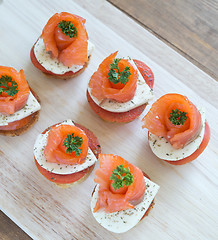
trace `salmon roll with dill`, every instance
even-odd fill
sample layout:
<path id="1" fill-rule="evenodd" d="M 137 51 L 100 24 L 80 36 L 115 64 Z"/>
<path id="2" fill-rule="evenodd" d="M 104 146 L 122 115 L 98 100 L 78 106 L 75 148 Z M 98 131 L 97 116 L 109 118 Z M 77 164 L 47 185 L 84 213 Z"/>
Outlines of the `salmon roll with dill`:
<path id="1" fill-rule="evenodd" d="M 37 168 L 42 175 L 48 180 L 52 182 L 61 187 L 65 188 L 82 181 L 86 179 L 93 170 L 99 154 L 101 152 L 101 148 L 98 140 L 94 133 L 85 127 L 79 124 L 75 123 L 71 120 L 66 120 L 48 128 L 39 135 L 36 140 L 34 147 L 34 157 Z"/>
<path id="2" fill-rule="evenodd" d="M 209 143 L 210 135 L 210 128 L 205 116 L 205 112 L 204 108 L 198 108 L 185 96 L 175 93 L 169 93 L 171 94 L 166 94 L 161 97 L 154 103 L 149 111 L 142 120 L 143 122 L 143 128 L 147 128 L 149 132 L 148 137 L 150 146 L 154 154 L 159 158 L 173 165 L 182 165 L 190 162 L 196 159 L 205 149 Z"/>
<path id="3" fill-rule="evenodd" d="M 95 172 L 95 183 L 97 184 L 93 192 L 91 202 L 91 210 L 95 219 L 101 226 L 114 233 L 121 233 L 126 232 L 137 225 L 145 216 L 147 216 L 154 204 L 154 198 L 160 188 L 156 183 L 152 182 L 147 174 L 121 157 L 113 154 L 100 154 L 99 157 L 100 167 Z"/>
<path id="4" fill-rule="evenodd" d="M 130 122 L 139 117 L 144 110 L 148 103 L 153 97 L 154 75 L 150 68 L 143 62 L 138 60 L 127 58 L 125 59 L 116 57 L 118 52 L 116 52 L 106 57 L 95 72 L 92 76 L 88 84 L 87 99 L 92 109 L 99 117 L 108 122 L 125 123 Z"/>
<path id="5" fill-rule="evenodd" d="M 39 98 L 35 92 L 30 88 L 28 83 L 25 77 L 24 71 L 21 69 L 18 73 L 13 67 L 0 66 L 0 134 L 4 135 L 13 136 L 17 136 L 22 134 L 31 128 L 37 121 L 39 116 L 39 112 L 41 108 Z"/>
<path id="6" fill-rule="evenodd" d="M 61 12 L 53 15 L 48 21 L 43 30 L 41 35 L 32 48 L 30 54 L 31 60 L 34 66 L 40 70 L 44 73 L 51 75 L 58 78 L 64 78 L 62 79 L 72 78 L 79 75 L 84 71 L 88 64 L 92 53 L 94 49 L 94 46 L 89 40 L 85 25 L 86 20 L 79 16 L 69 13 L 65 12 Z"/>

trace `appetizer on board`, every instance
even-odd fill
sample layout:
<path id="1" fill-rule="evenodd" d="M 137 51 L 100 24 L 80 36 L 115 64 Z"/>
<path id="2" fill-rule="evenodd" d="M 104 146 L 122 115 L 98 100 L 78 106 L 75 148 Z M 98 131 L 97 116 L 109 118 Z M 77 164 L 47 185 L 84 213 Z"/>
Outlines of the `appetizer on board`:
<path id="1" fill-rule="evenodd" d="M 111 154 L 100 154 L 99 157 L 100 167 L 96 171 L 94 180 L 97 184 L 93 192 L 91 203 L 91 210 L 94 217 L 101 226 L 112 232 L 119 233 L 126 232 L 135 226 L 143 217 L 147 216 L 154 203 L 154 198 L 159 189 L 158 185 L 151 181 L 149 177 L 137 167 L 131 164 L 119 156 Z"/>
<path id="2" fill-rule="evenodd" d="M 30 54 L 31 60 L 34 66 L 43 72 L 60 78 L 71 78 L 76 76 L 80 74 L 84 71 L 87 66 L 93 50 L 94 50 L 94 46 L 88 39 L 88 35 L 86 30 L 85 25 L 86 20 L 82 17 L 65 12 L 60 12 L 62 13 L 57 13 L 52 16 L 47 23 L 44 28 L 41 35 L 32 48 Z"/>
<path id="3" fill-rule="evenodd" d="M 115 122 L 124 123 L 132 121 L 141 115 L 149 101 L 153 98 L 153 91 L 154 77 L 150 68 L 144 63 L 138 60 L 116 58 L 117 52 L 115 52 L 102 61 L 98 69 L 92 76 L 88 84 L 87 97 L 89 103 L 94 112 L 104 120 L 111 122 Z"/>
<path id="4" fill-rule="evenodd" d="M 205 119 L 205 113 L 203 109 L 198 110 L 194 104 L 188 100 L 188 98 L 179 94 L 166 94 L 157 100 L 143 119 L 143 128 L 147 128 L 149 132 L 148 134 L 149 144 L 153 152 L 158 158 L 162 159 L 171 164 L 176 165 L 181 165 L 194 160 L 202 153 L 208 144 L 210 137 L 210 129 L 208 124 Z"/>
<path id="5" fill-rule="evenodd" d="M 0 66 L 0 134 L 5 135 L 12 136 L 19 135 L 23 133 L 33 126 L 38 119 L 39 113 L 40 108 L 39 99 L 35 92 L 30 88 L 24 74 L 23 69 L 18 72 L 12 67 Z"/>
<path id="6" fill-rule="evenodd" d="M 53 182 L 59 186 L 64 188 L 69 186 L 79 181 L 85 180 L 89 175 L 93 169 L 97 160 L 99 153 L 102 151 L 97 138 L 90 130 L 79 124 L 75 123 L 71 120 L 66 120 L 61 123 L 59 123 L 48 128 L 39 135 L 36 140 L 34 147 L 34 155 L 35 163 L 40 173 L 50 181 Z"/>

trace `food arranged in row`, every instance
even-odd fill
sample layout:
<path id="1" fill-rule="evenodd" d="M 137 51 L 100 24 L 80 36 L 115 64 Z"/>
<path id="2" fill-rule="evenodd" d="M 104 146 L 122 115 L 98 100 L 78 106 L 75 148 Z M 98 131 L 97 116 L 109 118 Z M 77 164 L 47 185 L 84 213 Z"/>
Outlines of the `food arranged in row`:
<path id="1" fill-rule="evenodd" d="M 47 128 L 37 137 L 34 147 L 34 158 L 37 169 L 45 178 L 61 187 L 66 188 L 87 178 L 99 160 L 100 166 L 95 173 L 95 180 L 96 186 L 93 192 L 91 202 L 91 210 L 96 220 L 105 228 L 116 233 L 126 232 L 133 227 L 148 214 L 154 203 L 154 198 L 159 188 L 157 184 L 151 181 L 147 174 L 121 157 L 113 154 L 101 154 L 101 147 L 97 138 L 94 133 L 85 127 L 70 120 L 66 120 Z M 99 117 L 109 122 L 126 123 L 134 120 L 140 116 L 147 105 L 153 98 L 154 75 L 150 68 L 142 61 L 129 58 L 117 58 L 118 51 L 105 58 L 91 77 L 87 87 L 87 99 L 90 106 Z M 178 165 L 187 163 L 198 157 L 204 150 L 209 142 L 210 134 L 209 126 L 205 119 L 204 109 L 198 109 L 185 97 L 179 94 L 166 94 L 156 101 L 143 119 L 143 128 L 149 129 L 148 138 L 151 149 L 157 157 L 171 164 Z M 95 46 L 89 41 L 85 25 L 86 20 L 79 16 L 63 12 L 54 15 L 49 19 L 40 36 L 32 48 L 30 54 L 33 65 L 44 73 L 60 78 L 71 78 L 77 76 L 85 70 Z M 32 126 L 38 118 L 40 107 L 39 98 L 29 86 L 25 78 L 23 69 L 19 72 L 9 67 L 0 67 L 0 133 L 6 135 L 19 135 Z"/>
<path id="2" fill-rule="evenodd" d="M 63 188 L 69 187 L 73 184 L 78 183 L 87 178 L 93 169 L 98 158 L 101 167 L 95 173 L 95 181 L 97 185 L 93 193 L 91 204 L 91 208 L 94 216 L 99 223 L 107 229 L 113 232 L 119 233 L 127 231 L 136 225 L 143 217 L 147 215 L 154 203 L 154 198 L 159 188 L 159 186 L 151 181 L 147 174 L 143 173 L 139 168 L 129 163 L 121 157 L 110 154 L 101 154 L 101 148 L 97 138 L 90 130 L 70 120 L 66 120 L 48 128 L 37 137 L 34 147 L 34 153 L 35 163 L 39 171 L 45 178 Z"/>

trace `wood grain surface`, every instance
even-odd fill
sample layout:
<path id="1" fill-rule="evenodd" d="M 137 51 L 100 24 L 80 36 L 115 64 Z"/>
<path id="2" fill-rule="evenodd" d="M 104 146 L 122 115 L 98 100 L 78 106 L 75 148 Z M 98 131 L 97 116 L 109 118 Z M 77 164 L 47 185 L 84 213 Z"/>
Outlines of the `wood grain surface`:
<path id="1" fill-rule="evenodd" d="M 120 9 L 162 40 L 180 53 L 201 69 L 209 74 L 217 80 L 218 80 L 218 5 L 218 0 L 170 0 L 166 1 L 162 0 L 157 1 L 151 0 L 109 0 L 112 4 Z"/>
<path id="2" fill-rule="evenodd" d="M 42 103 L 42 109 L 39 121 L 31 131 L 18 138 L 0 137 L 0 185 L 1 190 L 0 201 L 0 208 L 15 222 L 34 239 L 122 239 L 131 238 L 144 239 L 144 235 L 151 239 L 216 239 L 217 216 L 216 212 L 218 195 L 217 188 L 217 152 L 216 147 L 218 143 L 216 127 L 218 123 L 216 118 L 218 102 L 217 82 L 200 70 L 115 8 L 105 1 L 100 0 L 90 1 L 54 1 L 54 5 L 50 6 L 50 1 L 4 1 L 0 8 L 0 18 L 5 20 L 0 21 L 0 28 L 3 32 L 0 43 L 5 48 L 0 48 L 0 61 L 2 65 L 9 65 L 18 69 L 23 68 L 32 87 L 40 96 Z M 100 120 L 90 109 L 86 102 L 85 95 L 88 80 L 104 57 L 119 48 L 121 56 L 129 55 L 145 61 L 153 70 L 156 76 L 155 89 L 156 98 L 167 92 L 179 92 L 188 96 L 196 104 L 205 106 L 207 110 L 207 118 L 212 130 L 211 140 L 207 149 L 198 160 L 184 166 L 178 167 L 170 166 L 154 157 L 149 148 L 145 137 L 147 133 L 142 130 L 140 119 L 128 124 L 120 125 L 106 123 Z M 48 182 L 40 176 L 34 165 L 32 153 L 32 149 L 36 136 L 49 125 L 60 121 L 65 118 L 72 118 L 93 130 L 99 138 L 103 147 L 103 153 L 113 153 L 121 155 L 147 172 L 161 187 L 157 197 L 155 207 L 144 221 L 128 233 L 116 235 L 108 232 L 100 227 L 93 218 L 89 210 L 90 190 L 94 187 L 93 174 L 82 184 L 69 189 L 62 190 Z M 87 18 L 87 27 L 91 41 L 97 46 L 87 70 L 76 79 L 66 82 L 47 77 L 36 70 L 30 63 L 29 54 L 32 45 L 38 36 L 49 17 L 56 12 L 67 11 L 72 12 Z M 0 239 L 31 239 L 8 221 L 0 213 Z M 139 144 L 127 148 L 133 141 Z M 186 69 L 185 73 L 180 72 L 181 67 Z M 125 32 L 127 24 L 129 32 Z M 11 21 L 6 21 L 9 15 Z M 129 40 L 129 33 L 133 36 Z M 190 81 L 194 75 L 194 80 Z"/>

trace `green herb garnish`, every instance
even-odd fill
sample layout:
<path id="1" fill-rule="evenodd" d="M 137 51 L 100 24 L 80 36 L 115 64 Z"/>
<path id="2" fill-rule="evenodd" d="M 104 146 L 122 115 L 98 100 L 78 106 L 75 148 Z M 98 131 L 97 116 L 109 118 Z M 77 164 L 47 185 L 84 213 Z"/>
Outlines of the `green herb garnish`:
<path id="1" fill-rule="evenodd" d="M 82 149 L 78 148 L 82 145 L 83 141 L 82 137 L 76 136 L 75 137 L 73 132 L 72 135 L 68 134 L 67 135 L 67 139 L 66 137 L 63 143 L 63 147 L 64 145 L 67 149 L 66 148 L 66 153 L 70 153 L 71 155 L 74 151 L 76 152 L 76 156 L 79 156 L 82 150 Z"/>
<path id="2" fill-rule="evenodd" d="M 0 78 L 0 94 L 1 96 L 3 92 L 7 93 L 8 96 L 12 96 L 13 97 L 17 92 L 18 94 L 18 85 L 10 76 L 6 75 L 2 75 Z"/>
<path id="3" fill-rule="evenodd" d="M 114 184 L 113 182 L 112 187 L 115 189 L 113 190 L 119 189 L 125 186 L 130 186 L 133 182 L 133 176 L 130 172 L 129 169 L 125 168 L 124 169 L 124 165 L 118 165 L 117 168 L 112 171 L 112 176 L 111 174 L 110 180 L 114 180 Z"/>
<path id="4" fill-rule="evenodd" d="M 172 110 L 172 112 L 170 114 L 169 120 L 175 125 L 183 125 L 187 119 L 188 117 L 187 118 L 187 113 L 185 112 L 181 112 L 180 110 L 176 109 L 177 110 Z"/>
<path id="5" fill-rule="evenodd" d="M 112 64 L 110 65 L 110 69 L 108 74 L 109 80 L 115 84 L 119 83 L 124 84 L 129 81 L 129 77 L 131 74 L 129 70 L 130 70 L 130 67 L 125 67 L 125 68 L 121 73 L 119 70 L 118 64 L 121 59 L 114 59 Z M 116 70 L 118 71 L 115 71 Z"/>
<path id="6" fill-rule="evenodd" d="M 72 22 L 63 20 L 64 21 L 61 21 L 58 25 L 58 26 L 62 31 L 65 35 L 67 35 L 71 38 L 76 37 L 77 35 L 77 30 L 75 26 L 74 26 Z"/>

